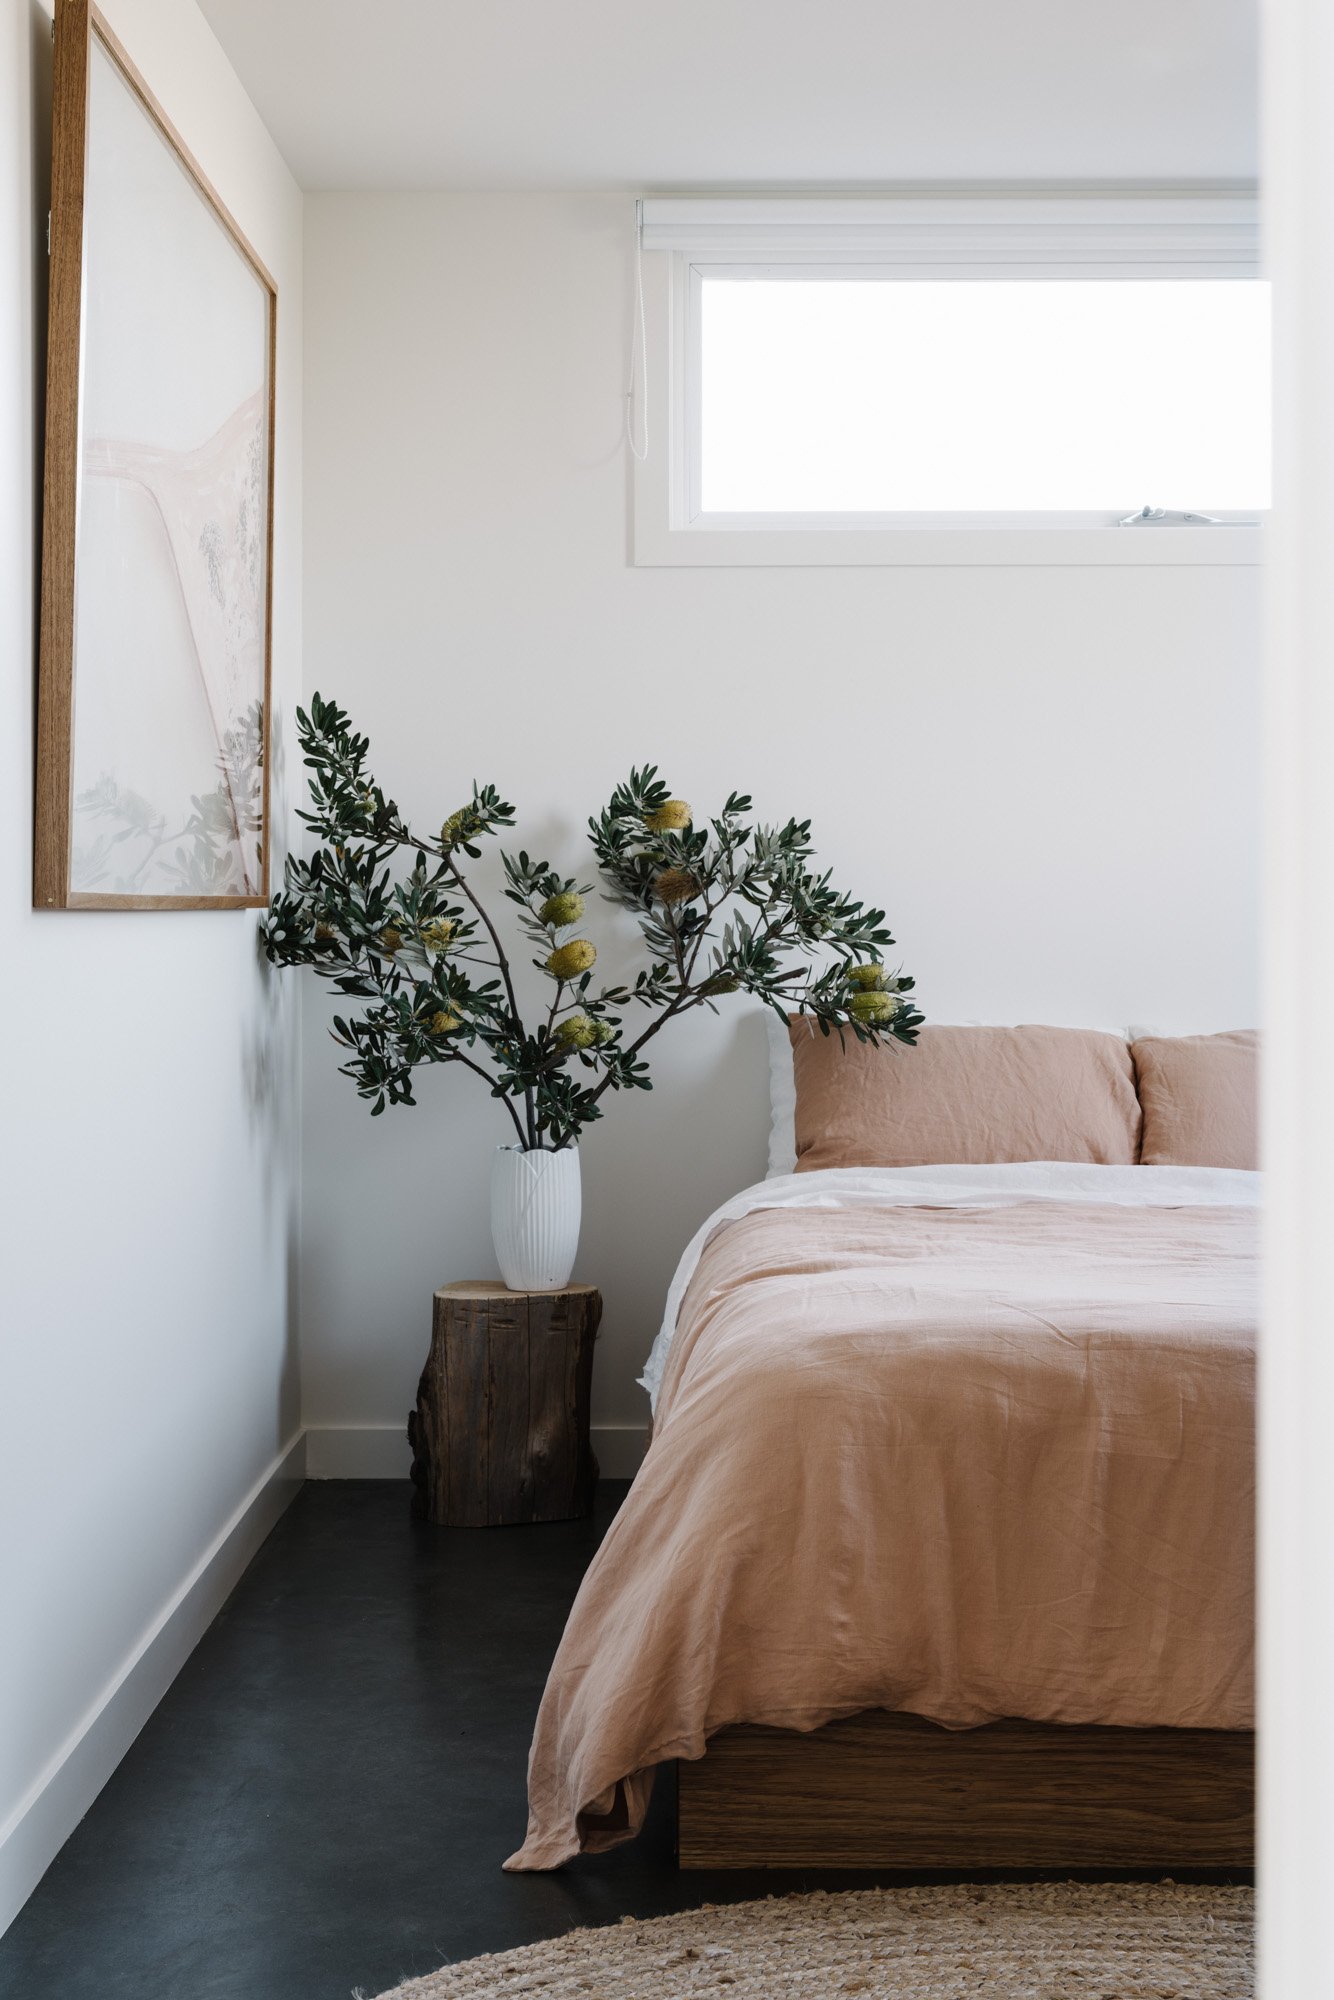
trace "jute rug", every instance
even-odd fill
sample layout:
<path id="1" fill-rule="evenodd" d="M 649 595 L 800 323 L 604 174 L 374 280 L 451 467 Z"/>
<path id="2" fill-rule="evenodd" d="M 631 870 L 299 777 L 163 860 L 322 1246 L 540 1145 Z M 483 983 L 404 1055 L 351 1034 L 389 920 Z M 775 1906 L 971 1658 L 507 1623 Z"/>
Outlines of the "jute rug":
<path id="1" fill-rule="evenodd" d="M 691 2000 L 837 2000 L 848 1994 L 872 2000 L 1245 2000 L 1253 1988 L 1252 1892 L 1248 1888 L 1065 1883 L 1013 1886 L 951 1886 L 808 1895 L 732 1905 L 707 1905 L 685 1914 L 570 1933 L 542 1944 L 459 1963 L 400 1986 L 384 2000 Z"/>

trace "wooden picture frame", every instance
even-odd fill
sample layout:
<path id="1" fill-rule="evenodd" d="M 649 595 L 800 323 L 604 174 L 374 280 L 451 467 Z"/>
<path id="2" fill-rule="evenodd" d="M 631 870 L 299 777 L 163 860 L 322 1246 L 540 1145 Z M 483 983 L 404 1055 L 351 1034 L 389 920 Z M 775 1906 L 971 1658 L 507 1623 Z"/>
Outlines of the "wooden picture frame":
<path id="1" fill-rule="evenodd" d="M 91 0 L 56 0 L 48 344 L 34 844 L 34 906 L 44 909 L 234 909 L 266 906 L 269 890 L 272 601 L 277 286 Z M 127 776 L 98 777 L 97 756 L 112 745 Z M 158 797 L 134 781 L 144 770 L 163 781 Z M 114 425 L 121 411 L 145 418 L 137 430 Z M 214 296 L 204 297 L 199 272 L 216 279 Z M 103 229 L 90 238 L 90 207 Z M 99 119 L 90 151 L 90 109 Z M 85 847 L 75 837 L 96 822 Z"/>

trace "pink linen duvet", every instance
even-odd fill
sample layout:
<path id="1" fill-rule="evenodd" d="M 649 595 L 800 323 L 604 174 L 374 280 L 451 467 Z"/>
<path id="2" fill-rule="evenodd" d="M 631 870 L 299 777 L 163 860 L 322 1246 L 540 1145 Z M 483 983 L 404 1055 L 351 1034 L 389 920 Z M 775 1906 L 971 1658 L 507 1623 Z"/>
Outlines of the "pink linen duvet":
<path id="1" fill-rule="evenodd" d="M 910 1711 L 960 1729 L 998 1718 L 1241 1729 L 1252 1726 L 1254 1174 L 1219 1170 L 1044 1165 L 810 1173 L 762 1184 L 717 1213 L 686 1254 L 646 1381 L 661 1380 L 652 1448 L 577 1597 L 541 1705 L 530 1760 L 528 1838 L 507 1867 L 539 1870 L 632 1836 L 643 1820 L 656 1763 L 702 1755 L 709 1734 L 740 1721 L 806 1729 L 869 1708 Z"/>

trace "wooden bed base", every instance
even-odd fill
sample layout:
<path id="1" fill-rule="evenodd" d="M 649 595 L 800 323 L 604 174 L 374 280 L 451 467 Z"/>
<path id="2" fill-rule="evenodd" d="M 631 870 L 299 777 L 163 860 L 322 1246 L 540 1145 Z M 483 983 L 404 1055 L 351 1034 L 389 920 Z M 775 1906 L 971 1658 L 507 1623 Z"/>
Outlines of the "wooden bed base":
<path id="1" fill-rule="evenodd" d="M 1249 1869 L 1253 1864 L 1253 1736 L 1250 1732 L 1069 1726 L 1007 1721 L 956 1733 L 909 1714 L 870 1711 L 805 1734 L 764 1726 L 730 1728 L 711 1738 L 704 1758 L 678 1764 L 679 1863 L 682 1868 L 793 1867 L 985 1870 L 1000 1868 Z"/>

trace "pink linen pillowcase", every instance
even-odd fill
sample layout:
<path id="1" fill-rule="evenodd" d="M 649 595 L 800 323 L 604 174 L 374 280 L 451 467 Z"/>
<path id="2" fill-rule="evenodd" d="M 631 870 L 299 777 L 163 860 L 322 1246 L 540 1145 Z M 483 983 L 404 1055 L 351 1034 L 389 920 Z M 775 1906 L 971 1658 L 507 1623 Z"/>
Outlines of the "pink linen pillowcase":
<path id="1" fill-rule="evenodd" d="M 1174 1038 L 1142 1037 L 1131 1044 L 1143 1118 L 1142 1164 L 1254 1169 L 1258 1167 L 1258 1035 L 1254 1030 Z"/>
<path id="2" fill-rule="evenodd" d="M 1129 1046 L 1111 1033 L 1040 1026 L 923 1028 L 916 1048 L 823 1036 L 807 1017 L 789 1018 L 796 1095 L 796 1171 L 865 1166 L 887 1167 L 1042 1160 L 1133 1165 L 1139 1157 L 1140 1113 Z"/>

